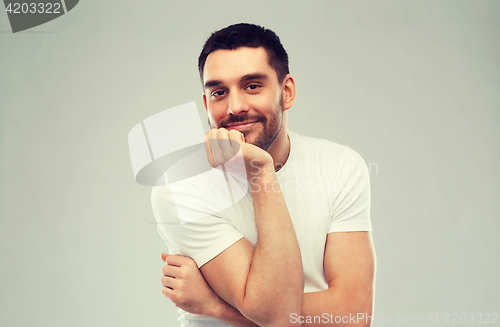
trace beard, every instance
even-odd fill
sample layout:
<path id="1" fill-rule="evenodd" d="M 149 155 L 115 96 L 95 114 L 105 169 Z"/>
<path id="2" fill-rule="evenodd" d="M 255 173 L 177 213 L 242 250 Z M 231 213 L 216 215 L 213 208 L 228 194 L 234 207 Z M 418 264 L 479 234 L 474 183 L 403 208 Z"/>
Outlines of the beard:
<path id="1" fill-rule="evenodd" d="M 282 129 L 283 121 L 283 95 L 280 95 L 279 103 L 276 107 L 274 112 L 269 117 L 259 114 L 251 115 L 245 112 L 245 113 L 237 115 L 231 115 L 226 119 L 221 120 L 218 127 L 224 127 L 232 123 L 238 123 L 248 121 L 255 121 L 263 126 L 260 133 L 254 129 L 241 131 L 245 138 L 245 142 L 256 146 L 266 151 L 268 150 Z M 209 119 L 209 124 L 211 128 L 218 128 L 212 124 Z"/>

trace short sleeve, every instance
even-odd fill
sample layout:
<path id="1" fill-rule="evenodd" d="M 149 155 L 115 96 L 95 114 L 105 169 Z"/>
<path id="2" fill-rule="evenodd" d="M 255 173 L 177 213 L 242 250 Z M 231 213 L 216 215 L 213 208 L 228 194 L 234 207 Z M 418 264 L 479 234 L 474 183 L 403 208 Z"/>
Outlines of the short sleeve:
<path id="1" fill-rule="evenodd" d="M 169 249 L 170 253 L 191 257 L 197 264 L 199 268 L 243 237 L 231 222 L 224 218 L 221 212 L 216 212 L 208 205 L 204 205 L 208 200 L 205 195 L 195 189 L 189 191 L 185 191 L 184 197 L 178 195 L 175 202 L 170 187 L 168 186 L 154 186 L 151 198 L 153 211 L 158 225 L 157 230 Z M 186 214 L 192 213 L 193 216 L 202 217 L 182 224 L 177 213 L 180 209 Z"/>
<path id="2" fill-rule="evenodd" d="M 331 223 L 328 233 L 335 232 L 362 231 L 371 231 L 372 229 L 370 218 L 370 187 L 369 172 L 364 161 L 358 153 L 346 146 L 344 151 L 337 163 L 332 192 L 331 213 Z"/>

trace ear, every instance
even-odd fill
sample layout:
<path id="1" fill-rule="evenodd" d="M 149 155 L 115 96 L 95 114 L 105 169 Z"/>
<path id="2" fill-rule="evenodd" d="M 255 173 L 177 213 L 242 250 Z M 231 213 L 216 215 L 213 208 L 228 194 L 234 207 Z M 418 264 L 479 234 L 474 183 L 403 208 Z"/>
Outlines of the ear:
<path id="1" fill-rule="evenodd" d="M 206 111 L 208 112 L 207 103 L 207 101 L 206 96 L 204 91 L 202 95 L 203 99 L 203 103 Z"/>
<path id="2" fill-rule="evenodd" d="M 284 79 L 283 84 L 283 110 L 287 110 L 292 107 L 295 101 L 296 97 L 296 87 L 295 82 L 293 78 L 290 74 L 287 74 Z"/>

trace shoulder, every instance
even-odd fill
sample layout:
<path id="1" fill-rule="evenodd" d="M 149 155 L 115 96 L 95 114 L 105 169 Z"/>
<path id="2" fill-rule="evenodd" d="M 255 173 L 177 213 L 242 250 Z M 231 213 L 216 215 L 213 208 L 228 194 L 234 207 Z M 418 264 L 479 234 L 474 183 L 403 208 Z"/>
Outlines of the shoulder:
<path id="1" fill-rule="evenodd" d="M 364 163 L 364 161 L 359 153 L 348 146 L 337 143 L 329 140 L 305 136 L 289 131 L 290 138 L 295 145 L 295 150 L 303 156 L 317 158 L 322 161 L 333 162 L 349 162 Z"/>

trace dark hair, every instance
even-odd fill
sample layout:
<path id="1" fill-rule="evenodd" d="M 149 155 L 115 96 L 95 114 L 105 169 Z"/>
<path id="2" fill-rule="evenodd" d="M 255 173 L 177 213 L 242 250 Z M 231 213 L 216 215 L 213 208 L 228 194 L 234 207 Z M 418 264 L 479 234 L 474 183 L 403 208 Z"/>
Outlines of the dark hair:
<path id="1" fill-rule="evenodd" d="M 278 37 L 273 31 L 257 25 L 245 23 L 239 24 L 231 25 L 225 28 L 215 32 L 208 38 L 204 45 L 201 53 L 198 59 L 198 68 L 201 79 L 203 83 L 203 72 L 205 63 L 207 58 L 210 53 L 220 49 L 233 50 L 242 47 L 249 47 L 254 48 L 263 47 L 266 51 L 268 56 L 269 64 L 277 73 L 278 80 L 280 84 L 289 72 L 288 61 L 288 56 Z"/>

